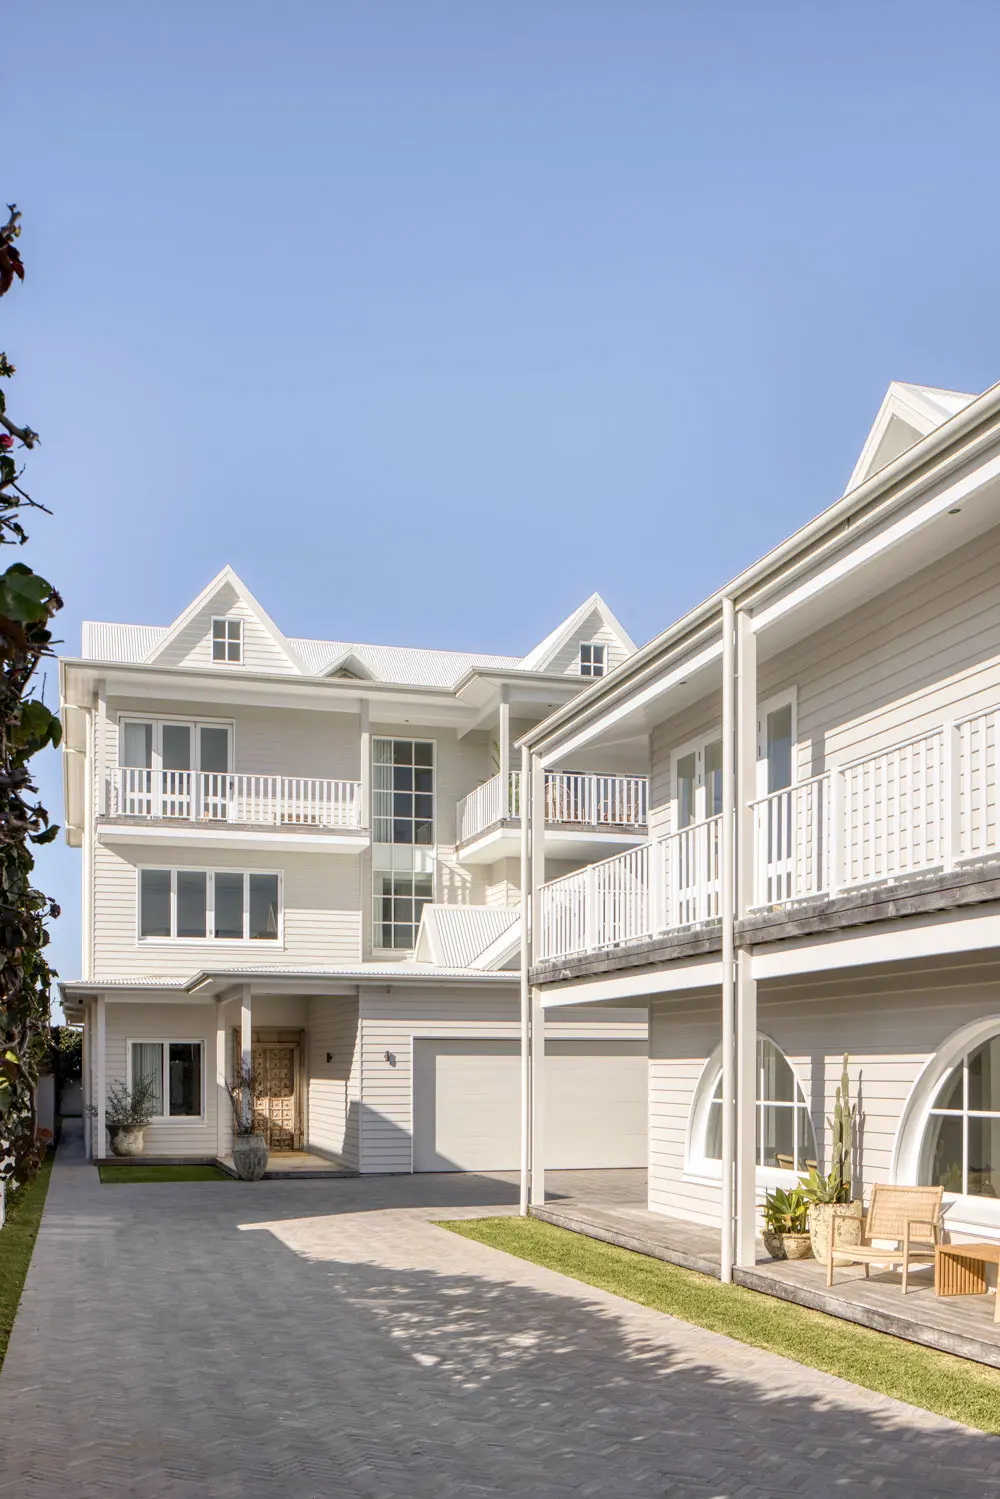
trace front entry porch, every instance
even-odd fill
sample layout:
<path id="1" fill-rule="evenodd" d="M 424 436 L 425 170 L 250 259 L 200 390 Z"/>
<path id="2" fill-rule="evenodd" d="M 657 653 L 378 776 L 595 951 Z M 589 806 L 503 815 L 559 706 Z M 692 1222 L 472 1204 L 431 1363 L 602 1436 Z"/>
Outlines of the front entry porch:
<path id="1" fill-rule="evenodd" d="M 734 1281 L 745 1288 L 795 1303 L 885 1333 L 1000 1369 L 1000 1326 L 994 1322 L 995 1300 L 993 1294 L 939 1297 L 934 1294 L 932 1268 L 912 1270 L 909 1293 L 903 1298 L 899 1274 L 874 1270 L 868 1279 L 860 1265 L 837 1267 L 833 1288 L 826 1288 L 825 1267 L 814 1260 L 774 1261 L 758 1242 L 755 1267 L 734 1270 Z M 704 1225 L 649 1211 L 645 1204 L 645 1172 L 603 1172 L 598 1191 L 551 1195 L 544 1205 L 531 1208 L 532 1215 L 563 1228 L 714 1277 L 720 1277 L 719 1231 Z"/>

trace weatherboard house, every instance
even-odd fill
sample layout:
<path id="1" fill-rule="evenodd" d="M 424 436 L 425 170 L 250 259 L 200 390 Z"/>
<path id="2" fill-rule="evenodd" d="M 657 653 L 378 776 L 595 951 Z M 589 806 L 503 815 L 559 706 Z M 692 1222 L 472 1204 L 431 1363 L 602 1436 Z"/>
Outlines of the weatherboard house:
<path id="1" fill-rule="evenodd" d="M 958 1237 L 1000 1239 L 1000 385 L 979 396 L 893 383 L 841 499 L 708 599 L 524 734 L 522 797 L 532 810 L 524 878 L 533 910 L 525 976 L 531 987 L 535 1057 L 569 1015 L 642 1005 L 649 1018 L 648 1093 L 649 1207 L 654 1213 L 718 1231 L 722 1272 L 753 1266 L 761 1196 L 769 1187 L 790 1186 L 811 1164 L 831 1168 L 830 1120 L 845 1055 L 860 1119 L 852 1173 L 857 1195 L 882 1182 L 943 1188 L 946 1230 Z M 650 775 L 647 838 L 581 870 L 554 869 L 548 858 L 544 787 L 565 768 L 614 756 L 616 770 Z M 543 1067 L 533 1069 L 532 1199 L 540 1205 L 557 1106 Z"/>
<path id="2" fill-rule="evenodd" d="M 231 1116 L 224 1086 L 243 1057 L 252 1060 L 264 1088 L 259 1110 L 273 1154 L 291 1168 L 309 1157 L 362 1173 L 517 1168 L 521 1149 L 520 984 L 520 775 L 512 746 L 527 729 L 629 657 L 636 647 L 600 597 L 594 594 L 524 658 L 288 638 L 228 566 L 169 626 L 87 623 L 81 656 L 61 661 L 66 837 L 83 852 L 83 929 L 80 977 L 60 985 L 67 1019 L 83 1023 L 88 1154 L 107 1155 L 106 1098 L 114 1081 L 151 1080 L 157 1113 L 146 1132 L 147 1156 L 224 1162 L 231 1151 Z M 625 1006 L 613 1011 L 568 1010 L 550 1027 L 551 1165 L 615 1167 L 646 1164 L 646 1014 Z M 563 873 L 646 843 L 648 775 L 610 754 L 581 760 L 547 780 L 545 813 L 549 869 Z"/>

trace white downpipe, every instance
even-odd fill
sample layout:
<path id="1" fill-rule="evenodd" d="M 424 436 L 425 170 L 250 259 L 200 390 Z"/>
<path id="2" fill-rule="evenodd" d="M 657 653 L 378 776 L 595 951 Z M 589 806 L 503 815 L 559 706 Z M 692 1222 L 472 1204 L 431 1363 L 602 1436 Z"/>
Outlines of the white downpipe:
<path id="1" fill-rule="evenodd" d="M 722 752 L 723 756 L 720 903 L 722 955 L 721 1016 L 722 1044 L 722 1147 L 720 1257 L 722 1282 L 731 1282 L 733 1272 L 734 1230 L 735 1110 L 734 1090 L 735 1074 L 735 760 L 736 696 L 733 601 L 728 597 L 723 599 L 723 637 Z"/>
<path id="2" fill-rule="evenodd" d="M 530 851 L 528 808 L 529 800 L 530 757 L 527 748 L 523 748 L 521 763 L 520 830 L 521 904 L 520 976 L 521 1082 L 520 1216 L 528 1215 L 531 1148 L 530 1111 L 530 1029 L 531 1001 L 529 979 L 530 940 L 529 925 L 531 904 Z"/>

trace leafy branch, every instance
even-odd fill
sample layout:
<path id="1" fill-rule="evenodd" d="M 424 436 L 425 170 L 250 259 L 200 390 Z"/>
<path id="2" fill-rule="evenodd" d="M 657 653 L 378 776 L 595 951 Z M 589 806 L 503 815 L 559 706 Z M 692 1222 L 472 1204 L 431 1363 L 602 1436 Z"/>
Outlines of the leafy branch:
<path id="1" fill-rule="evenodd" d="M 53 841 L 58 832 L 38 798 L 30 761 L 44 746 L 60 744 L 60 721 L 33 692 L 38 663 L 52 654 L 51 619 L 63 603 L 54 586 L 22 562 L 13 562 L 0 576 L 0 960 L 0 1176 L 21 1184 L 32 1178 L 42 1153 L 36 1131 L 35 1098 L 39 1068 L 47 1049 L 52 972 L 44 955 L 49 939 L 46 922 L 58 916 L 58 906 L 32 885 L 33 847 Z M 21 517 L 27 508 L 44 509 L 23 490 L 16 450 L 34 450 L 40 437 L 29 425 L 8 418 L 5 394 L 0 390 L 0 546 L 22 546 L 28 539 Z M 0 229 L 0 299 L 25 275 L 16 242 L 21 233 L 21 213 L 8 204 L 9 218 Z M 5 354 L 0 354 L 0 381 L 10 381 L 16 369 Z"/>

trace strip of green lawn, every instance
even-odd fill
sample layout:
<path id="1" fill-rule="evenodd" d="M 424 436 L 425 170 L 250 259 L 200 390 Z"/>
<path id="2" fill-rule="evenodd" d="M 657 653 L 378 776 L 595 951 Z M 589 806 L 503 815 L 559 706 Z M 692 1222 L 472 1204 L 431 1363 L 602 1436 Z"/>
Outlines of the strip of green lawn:
<path id="1" fill-rule="evenodd" d="M 101 1184 L 182 1182 L 232 1180 L 228 1173 L 217 1167 L 205 1164 L 173 1165 L 100 1165 L 99 1170 Z"/>
<path id="2" fill-rule="evenodd" d="M 933 1350 L 740 1287 L 722 1284 L 710 1277 L 598 1241 L 532 1218 L 496 1217 L 440 1223 L 443 1228 L 680 1319 L 843 1378 L 848 1381 L 990 1433 L 1000 1433 L 1000 1370 Z"/>
<path id="3" fill-rule="evenodd" d="M 12 1327 L 34 1246 L 49 1184 L 54 1156 L 50 1151 L 43 1162 L 36 1180 L 30 1186 L 7 1193 L 7 1221 L 0 1233 L 0 1367 L 4 1361 Z"/>

